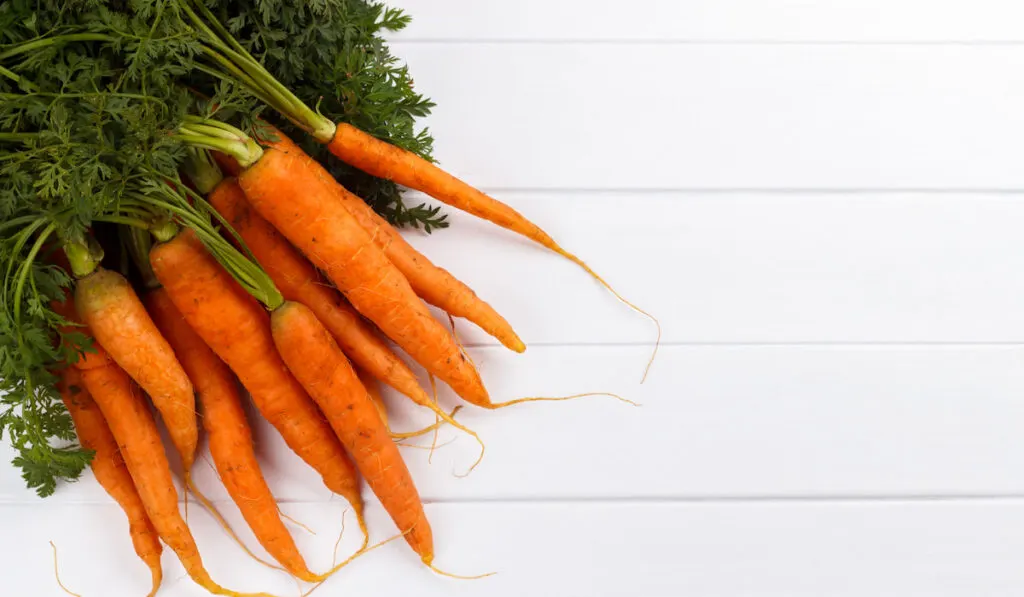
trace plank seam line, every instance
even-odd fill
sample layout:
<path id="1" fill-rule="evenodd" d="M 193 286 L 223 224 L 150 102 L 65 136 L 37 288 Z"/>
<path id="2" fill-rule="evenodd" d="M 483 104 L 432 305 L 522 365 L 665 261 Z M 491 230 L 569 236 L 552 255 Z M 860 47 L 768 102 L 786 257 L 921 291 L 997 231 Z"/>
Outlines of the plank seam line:
<path id="1" fill-rule="evenodd" d="M 1024 503 L 1024 494 L 951 494 L 863 495 L 837 495 L 816 496 L 788 495 L 766 496 L 738 496 L 716 495 L 680 497 L 597 497 L 461 498 L 427 498 L 422 501 L 427 505 L 561 505 L 582 504 L 605 505 L 771 505 L 800 504 L 815 505 L 838 504 L 939 504 Z M 117 506 L 113 501 L 102 500 L 73 500 L 50 503 L 54 506 Z M 279 498 L 279 504 L 342 504 L 340 500 Z M 11 506 L 38 506 L 41 501 L 13 500 L 0 500 L 0 507 Z M 233 504 L 229 498 L 210 499 L 217 504 Z"/>
<path id="2" fill-rule="evenodd" d="M 933 46 L 960 47 L 999 47 L 1024 45 L 1024 40 L 1004 39 L 906 39 L 891 38 L 869 39 L 823 39 L 817 38 L 797 39 L 745 38 L 699 38 L 683 39 L 661 38 L 546 38 L 542 37 L 534 38 L 509 37 L 497 38 L 472 38 L 406 37 L 396 36 L 388 40 L 389 44 L 419 45 L 564 45 L 621 46 L 625 45 L 640 46 L 813 46 L 864 47 L 929 47 Z"/>

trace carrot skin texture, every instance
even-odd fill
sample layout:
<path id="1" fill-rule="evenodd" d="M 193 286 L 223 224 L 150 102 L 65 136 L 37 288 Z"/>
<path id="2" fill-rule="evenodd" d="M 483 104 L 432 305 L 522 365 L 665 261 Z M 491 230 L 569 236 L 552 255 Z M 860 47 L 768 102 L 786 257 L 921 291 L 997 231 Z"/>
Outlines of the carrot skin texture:
<path id="1" fill-rule="evenodd" d="M 421 404 L 430 400 L 412 372 L 337 291 L 320 281 L 320 275 L 304 256 L 268 222 L 252 209 L 236 179 L 228 178 L 221 182 L 208 196 L 209 202 L 236 230 L 286 299 L 301 302 L 309 307 L 329 330 L 349 357 L 376 377 Z"/>
<path id="2" fill-rule="evenodd" d="M 425 193 L 438 200 L 526 237 L 560 254 L 564 253 L 560 246 L 545 232 L 511 207 L 489 196 L 417 155 L 381 140 L 349 124 L 338 123 L 335 135 L 328 145 L 329 151 L 343 161 L 369 174 L 396 182 L 402 185 Z"/>
<path id="3" fill-rule="evenodd" d="M 372 321 L 415 360 L 446 383 L 467 402 L 486 407 L 491 403 L 479 374 L 444 327 L 432 317 L 427 307 L 411 288 L 408 282 L 320 179 L 324 174 L 311 158 L 268 148 L 258 161 L 243 172 L 238 179 L 251 205 L 332 280 L 357 310 Z"/>
<path id="4" fill-rule="evenodd" d="M 281 519 L 276 501 L 260 469 L 253 445 L 251 431 L 234 376 L 228 368 L 190 327 L 162 287 L 146 293 L 144 302 L 153 319 L 174 350 L 196 388 L 203 411 L 202 423 L 208 437 L 211 456 L 222 482 L 261 545 L 295 577 L 311 582 L 317 579 L 308 568 L 292 537 Z"/>
<path id="5" fill-rule="evenodd" d="M 285 362 L 318 404 L 371 488 L 402 532 L 408 531 L 406 540 L 428 565 L 433 559 L 433 543 L 431 530 L 417 491 L 405 464 L 370 396 L 334 339 L 309 308 L 297 302 L 286 302 L 272 313 L 273 338 Z"/>
<path id="6" fill-rule="evenodd" d="M 376 379 L 369 374 L 363 369 L 353 364 L 355 370 L 360 380 L 374 404 L 379 415 L 385 426 L 388 426 L 388 416 L 387 407 L 382 396 Z"/>
<path id="7" fill-rule="evenodd" d="M 79 316 L 74 304 L 73 299 L 70 295 L 66 295 L 63 301 L 52 300 L 50 306 L 54 311 L 75 325 L 63 325 L 60 330 L 62 334 L 76 333 L 83 334 L 91 337 L 91 335 Z M 106 352 L 97 342 L 93 341 L 92 346 L 93 352 L 81 352 L 78 359 L 73 365 L 78 369 L 83 370 L 107 365 L 110 360 L 109 356 Z"/>
<path id="8" fill-rule="evenodd" d="M 523 352 L 526 347 L 510 325 L 491 305 L 479 298 L 473 290 L 446 270 L 434 264 L 424 255 L 411 246 L 399 232 L 364 201 L 341 185 L 314 160 L 310 166 L 319 170 L 317 177 L 325 182 L 359 224 L 373 239 L 399 271 L 406 277 L 416 294 L 428 303 L 442 309 L 454 317 L 464 318 L 472 322 L 515 352 Z M 260 141 L 265 145 L 300 156 L 306 155 L 303 150 L 279 130 L 271 127 L 270 131 L 278 138 L 274 141 Z"/>
<path id="9" fill-rule="evenodd" d="M 98 405 L 109 425 L 151 521 L 162 539 L 178 556 L 189 575 L 200 585 L 212 593 L 223 595 L 241 595 L 215 584 L 205 569 L 194 540 L 178 509 L 177 493 L 172 480 L 171 472 L 155 422 L 147 407 L 142 391 L 120 367 L 112 362 L 107 366 L 82 371 L 83 383 Z"/>
<path id="10" fill-rule="evenodd" d="M 189 379 L 170 346 L 162 336 L 129 283 L 119 273 L 100 269 L 76 282 L 75 303 L 82 321 L 88 325 L 92 334 L 111 356 L 148 394 L 160 413 L 176 448 L 181 457 L 187 475 L 194 461 L 198 438 L 198 426 L 196 418 L 194 390 Z"/>
<path id="11" fill-rule="evenodd" d="M 346 498 L 360 514 L 362 507 L 358 479 L 354 466 L 323 416 L 278 355 L 271 335 L 269 314 L 212 257 L 192 231 L 186 230 L 169 242 L 159 244 L 150 251 L 150 262 L 158 279 L 188 324 L 237 376 L 248 391 L 261 414 L 279 431 L 291 449 L 319 473 L 328 489 Z"/>
<path id="12" fill-rule="evenodd" d="M 129 530 L 135 551 L 151 571 L 152 583 L 151 597 L 156 593 L 162 581 L 161 557 L 162 549 L 159 536 L 148 515 L 112 433 L 100 409 L 83 385 L 80 371 L 75 368 L 61 370 L 58 389 L 72 419 L 81 445 L 86 449 L 95 452 L 90 467 L 101 486 L 120 506 L 127 516 L 129 523 Z"/>

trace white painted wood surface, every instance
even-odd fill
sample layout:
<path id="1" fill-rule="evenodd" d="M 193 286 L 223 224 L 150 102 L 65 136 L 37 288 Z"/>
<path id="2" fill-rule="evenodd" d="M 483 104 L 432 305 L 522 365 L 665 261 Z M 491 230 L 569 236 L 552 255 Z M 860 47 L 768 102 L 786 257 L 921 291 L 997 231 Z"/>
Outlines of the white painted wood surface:
<path id="1" fill-rule="evenodd" d="M 417 19 L 393 46 L 410 64 L 419 88 L 440 104 L 430 122 L 442 164 L 514 205 L 587 260 L 624 294 L 662 319 L 664 342 L 647 384 L 637 384 L 652 345 L 654 326 L 622 306 L 575 267 L 491 226 L 452 213 L 453 230 L 409 239 L 505 313 L 531 347 L 524 356 L 511 355 L 465 323 L 458 324 L 495 397 L 614 391 L 644 404 L 637 409 L 605 397 L 462 415 L 489 442 L 485 462 L 467 479 L 452 477 L 475 458 L 477 446 L 447 429 L 431 465 L 422 450 L 405 449 L 438 538 L 438 564 L 461 574 L 498 570 L 496 577 L 470 583 L 442 579 L 425 572 L 401 544 L 388 545 L 331 581 L 316 594 L 789 597 L 850 596 L 969 597 L 1024 594 L 1024 308 L 1024 42 L 1024 7 L 1009 0 L 946 1 L 898 0 L 639 0 L 634 3 L 568 0 L 401 0 Z M 0 467 L 0 562 L 12 594 L 61 595 L 52 578 L 48 539 L 59 545 L 62 580 L 85 597 L 142 595 L 147 578 L 126 540 L 123 517 L 91 479 L 65 487 L 44 503 L 25 491 L 13 468 Z M 259 424 L 257 445 L 284 510 L 318 530 L 316 537 L 294 532 L 315 568 L 327 567 L 344 505 L 330 496 L 265 424 Z M 215 578 L 233 588 L 296 594 L 296 586 L 244 559 L 202 511 L 190 505 L 194 529 Z M 254 545 L 212 472 L 201 462 L 197 478 Z M 168 553 L 166 596 L 201 595 Z M 431 419 L 390 395 L 396 427 L 411 428 Z M 394 527 L 372 506 L 374 537 L 385 538 Z M 357 534 L 350 518 L 342 553 L 352 550 Z"/>

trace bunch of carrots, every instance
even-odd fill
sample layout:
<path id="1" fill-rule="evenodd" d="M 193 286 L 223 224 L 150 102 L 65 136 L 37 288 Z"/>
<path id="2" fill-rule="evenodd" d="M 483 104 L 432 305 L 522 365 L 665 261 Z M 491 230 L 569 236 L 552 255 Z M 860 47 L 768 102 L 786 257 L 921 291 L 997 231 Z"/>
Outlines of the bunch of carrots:
<path id="1" fill-rule="evenodd" d="M 432 532 L 415 486 L 394 439 L 407 435 L 391 433 L 377 384 L 387 385 L 481 443 L 479 436 L 438 405 L 397 351 L 403 352 L 471 405 L 491 410 L 526 401 L 566 398 L 524 398 L 496 403 L 454 333 L 431 315 L 428 304 L 473 323 L 516 353 L 527 348 L 507 320 L 465 284 L 412 247 L 392 225 L 277 128 L 261 120 L 247 132 L 221 118 L 215 109 L 170 118 L 166 136 L 183 151 L 176 175 L 126 160 L 116 198 L 92 209 L 86 229 L 62 234 L 61 219 L 82 216 L 72 208 L 12 217 L 2 226 L 23 262 L 69 272 L 68 290 L 51 299 L 56 359 L 47 365 L 82 446 L 93 454 L 90 465 L 99 482 L 125 511 L 135 550 L 152 572 L 152 595 L 161 584 L 161 541 L 173 550 L 195 582 L 217 595 L 243 595 L 218 585 L 206 571 L 189 527 L 180 513 L 172 472 L 149 405 L 155 407 L 181 460 L 184 486 L 215 511 L 191 480 L 202 423 L 220 479 L 258 541 L 289 574 L 308 583 L 320 583 L 352 559 L 322 573 L 310 570 L 285 526 L 255 454 L 240 387 L 297 456 L 319 473 L 325 486 L 351 503 L 365 537 L 358 555 L 369 549 L 360 484 L 364 480 L 423 563 L 436 571 Z M 330 121 L 296 97 L 238 43 L 202 2 L 176 2 L 173 8 L 196 35 L 208 59 L 202 72 L 224 78 L 324 145 L 334 157 L 363 172 L 415 190 L 523 236 L 576 263 L 614 293 L 596 273 L 523 215 L 419 156 L 346 123 Z M 8 267 L 15 322 L 25 286 L 34 283 L 32 265 Z M 122 245 L 132 262 L 133 279 L 103 265 L 102 245 Z M 67 43 L 118 44 L 112 33 L 66 33 Z M 35 132 L 11 131 L 9 142 L 23 143 Z"/>

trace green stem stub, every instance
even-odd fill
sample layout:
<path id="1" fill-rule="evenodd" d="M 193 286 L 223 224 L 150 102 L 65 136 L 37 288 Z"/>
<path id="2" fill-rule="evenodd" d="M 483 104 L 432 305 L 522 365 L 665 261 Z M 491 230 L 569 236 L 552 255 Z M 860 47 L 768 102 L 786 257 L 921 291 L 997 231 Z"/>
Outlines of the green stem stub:
<path id="1" fill-rule="evenodd" d="M 213 191 L 224 178 L 223 174 L 207 149 L 195 147 L 189 147 L 188 156 L 182 167 L 186 175 L 195 185 L 200 194 L 206 195 Z"/>
<path id="2" fill-rule="evenodd" d="M 225 123 L 210 119 L 200 119 L 193 117 L 189 117 L 184 124 L 180 126 L 175 136 L 187 145 L 197 148 L 219 151 L 235 158 L 243 168 L 247 168 L 259 160 L 263 154 L 261 146 L 240 130 Z"/>
<path id="3" fill-rule="evenodd" d="M 64 248 L 65 253 L 71 266 L 73 275 L 77 278 L 81 278 L 90 274 L 98 267 L 104 256 L 103 250 L 95 239 L 91 238 L 81 241 L 70 241 L 65 243 Z"/>

